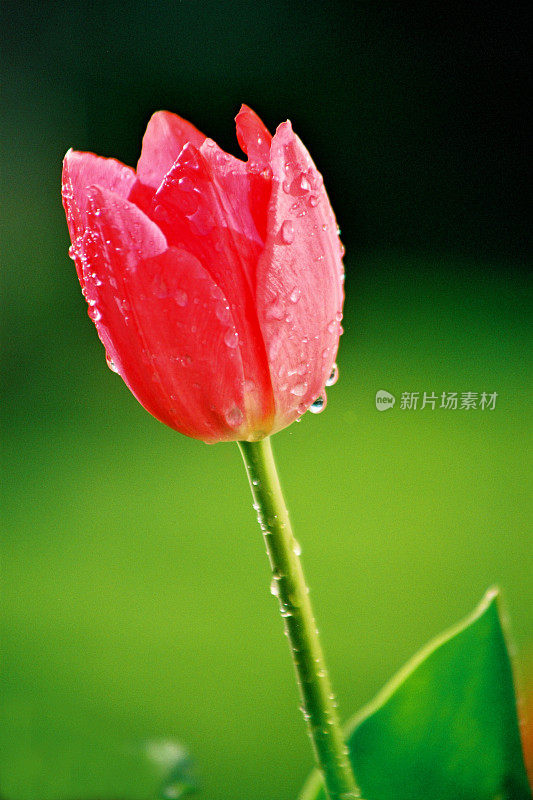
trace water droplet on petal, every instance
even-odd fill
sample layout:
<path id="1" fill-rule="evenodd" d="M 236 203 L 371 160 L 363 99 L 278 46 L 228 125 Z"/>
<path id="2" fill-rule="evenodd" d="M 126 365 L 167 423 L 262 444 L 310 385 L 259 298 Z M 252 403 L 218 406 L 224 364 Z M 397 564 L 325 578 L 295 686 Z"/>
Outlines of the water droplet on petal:
<path id="1" fill-rule="evenodd" d="M 292 389 L 291 390 L 291 394 L 296 395 L 294 396 L 300 397 L 304 395 L 307 389 L 307 383 L 299 383 L 295 385 L 294 385 Z"/>
<path id="2" fill-rule="evenodd" d="M 117 373 L 118 373 L 118 369 L 115 363 L 109 355 L 110 354 L 106 353 L 106 361 L 107 365 L 112 372 Z"/>
<path id="3" fill-rule="evenodd" d="M 284 318 L 285 312 L 285 307 L 280 297 L 276 296 L 269 304 L 266 310 L 265 315 L 267 319 L 272 320 L 280 320 Z"/>
<path id="4" fill-rule="evenodd" d="M 269 352 L 269 357 L 272 361 L 276 359 L 280 351 L 283 341 L 281 337 L 276 337 L 270 342 L 268 350 Z"/>
<path id="5" fill-rule="evenodd" d="M 236 406 L 234 406 L 225 413 L 225 418 L 229 426 L 233 428 L 238 428 L 242 423 L 244 419 L 244 415 L 241 409 Z"/>
<path id="6" fill-rule="evenodd" d="M 177 289 L 174 293 L 174 297 L 175 301 L 179 306 L 184 307 L 186 306 L 188 301 L 188 297 L 187 293 L 183 290 Z"/>
<path id="7" fill-rule="evenodd" d="M 237 331 L 231 329 L 225 332 L 224 341 L 229 348 L 233 349 L 237 348 L 238 344 L 238 335 Z"/>
<path id="8" fill-rule="evenodd" d="M 89 316 L 95 323 L 101 320 L 102 316 L 101 312 L 94 305 L 95 301 L 91 301 L 89 305 L 88 314 Z"/>
<path id="9" fill-rule="evenodd" d="M 317 414 L 322 412 L 326 406 L 327 402 L 325 395 L 324 396 L 320 396 L 313 402 L 309 408 L 309 411 L 314 414 Z"/>
<path id="10" fill-rule="evenodd" d="M 294 226 L 291 220 L 286 220 L 282 223 L 281 230 L 281 237 L 284 244 L 291 244 L 294 240 Z"/>
<path id="11" fill-rule="evenodd" d="M 286 180 L 284 180 L 282 184 L 283 191 L 287 194 L 290 193 L 290 182 Z"/>
<path id="12" fill-rule="evenodd" d="M 319 203 L 319 197 L 316 195 L 310 195 L 309 198 L 309 205 L 312 207 L 317 207 Z"/>
<path id="13" fill-rule="evenodd" d="M 309 191 L 311 189 L 311 185 L 307 176 L 305 173 L 302 173 L 300 179 L 300 188 L 305 192 Z"/>
<path id="14" fill-rule="evenodd" d="M 300 297 L 301 293 L 300 289 L 298 287 L 294 287 L 290 295 L 290 300 L 292 303 L 296 303 Z"/>
<path id="15" fill-rule="evenodd" d="M 326 387 L 328 387 L 332 386 L 337 382 L 339 375 L 338 367 L 336 363 L 334 363 L 332 367 L 332 370 L 329 377 L 326 382 Z"/>
<path id="16" fill-rule="evenodd" d="M 154 208 L 154 214 L 160 222 L 169 222 L 169 217 L 168 212 L 164 206 L 159 204 Z"/>

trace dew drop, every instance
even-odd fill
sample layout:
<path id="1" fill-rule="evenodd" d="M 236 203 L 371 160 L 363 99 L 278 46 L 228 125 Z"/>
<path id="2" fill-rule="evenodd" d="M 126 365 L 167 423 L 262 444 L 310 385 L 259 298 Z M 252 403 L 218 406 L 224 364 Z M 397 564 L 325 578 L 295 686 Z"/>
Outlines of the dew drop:
<path id="1" fill-rule="evenodd" d="M 174 292 L 174 297 L 175 301 L 179 306 L 184 307 L 187 305 L 188 299 L 187 293 L 184 291 L 179 289 Z"/>
<path id="2" fill-rule="evenodd" d="M 243 412 L 236 406 L 234 406 L 226 412 L 225 417 L 226 421 L 230 427 L 235 428 L 239 427 L 243 423 L 244 417 Z"/>
<path id="3" fill-rule="evenodd" d="M 270 320 L 280 320 L 284 318 L 285 312 L 284 304 L 277 295 L 270 303 L 267 308 L 265 314 L 266 318 Z"/>
<path id="4" fill-rule="evenodd" d="M 231 315 L 229 305 L 223 304 L 217 304 L 215 308 L 215 315 L 221 322 L 226 323 L 230 322 Z"/>
<path id="5" fill-rule="evenodd" d="M 300 297 L 301 293 L 300 289 L 298 287 L 294 287 L 290 295 L 290 300 L 292 303 L 296 303 Z"/>
<path id="6" fill-rule="evenodd" d="M 117 373 L 119 372 L 118 368 L 113 360 L 106 351 L 106 362 L 108 367 L 112 372 Z"/>
<path id="7" fill-rule="evenodd" d="M 274 577 L 271 582 L 270 587 L 270 591 L 273 596 L 279 596 L 279 585 L 278 581 L 279 580 Z"/>
<path id="8" fill-rule="evenodd" d="M 312 207 L 317 207 L 319 203 L 319 197 L 316 195 L 310 195 L 309 200 L 309 205 Z"/>
<path id="9" fill-rule="evenodd" d="M 307 176 L 307 175 L 303 172 L 300 178 L 300 188 L 305 192 L 309 191 L 311 189 L 311 185 Z"/>
<path id="10" fill-rule="evenodd" d="M 332 386 L 337 382 L 339 375 L 338 367 L 336 363 L 334 363 L 332 367 L 332 370 L 329 377 L 326 382 L 326 387 L 328 387 Z"/>
<path id="11" fill-rule="evenodd" d="M 290 182 L 286 180 L 282 182 L 282 186 L 283 190 L 286 194 L 290 193 Z"/>
<path id="12" fill-rule="evenodd" d="M 164 206 L 160 205 L 155 206 L 154 213 L 155 215 L 160 222 L 168 222 L 169 218 L 168 213 Z"/>
<path id="13" fill-rule="evenodd" d="M 282 224 L 281 229 L 281 237 L 284 244 L 291 244 L 294 240 L 294 227 L 293 223 L 289 220 L 285 220 Z"/>
<path id="14" fill-rule="evenodd" d="M 295 539 L 294 538 L 292 548 L 293 552 L 296 556 L 300 556 L 302 552 L 302 549 L 300 543 Z"/>
<path id="15" fill-rule="evenodd" d="M 322 412 L 326 406 L 327 401 L 325 396 L 319 396 L 311 405 L 309 408 L 309 411 L 314 414 L 317 414 Z"/>
<path id="16" fill-rule="evenodd" d="M 237 331 L 230 329 L 225 333 L 224 340 L 225 343 L 229 348 L 234 349 L 238 346 L 238 335 Z"/>
<path id="17" fill-rule="evenodd" d="M 276 359 L 279 354 L 283 341 L 281 337 L 277 337 L 272 340 L 269 345 L 268 352 L 269 350 L 269 356 L 272 361 Z"/>
<path id="18" fill-rule="evenodd" d="M 300 397 L 304 395 L 307 389 L 307 384 L 305 383 L 297 383 L 291 390 L 291 394 L 296 395 L 294 396 Z"/>
<path id="19" fill-rule="evenodd" d="M 102 316 L 101 312 L 93 305 L 95 301 L 91 301 L 93 302 L 89 305 L 88 314 L 89 316 L 95 323 L 101 320 Z"/>

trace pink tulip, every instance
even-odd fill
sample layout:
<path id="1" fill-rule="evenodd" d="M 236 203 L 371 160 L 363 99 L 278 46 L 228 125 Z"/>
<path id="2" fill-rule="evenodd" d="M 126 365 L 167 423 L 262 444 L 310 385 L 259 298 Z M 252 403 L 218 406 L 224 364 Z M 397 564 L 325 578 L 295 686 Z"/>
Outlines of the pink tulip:
<path id="1" fill-rule="evenodd" d="M 70 150 L 64 160 L 62 193 L 78 276 L 111 368 L 118 372 L 140 403 L 156 418 L 183 434 L 209 442 L 259 439 L 282 429 L 299 417 L 323 394 L 338 349 L 343 300 L 342 249 L 333 212 L 319 172 L 288 121 L 279 126 L 273 138 L 254 112 L 244 105 L 236 117 L 238 142 L 249 159 L 245 162 L 228 155 L 184 119 L 165 111 L 155 113 L 148 124 L 136 172 L 117 161 Z"/>

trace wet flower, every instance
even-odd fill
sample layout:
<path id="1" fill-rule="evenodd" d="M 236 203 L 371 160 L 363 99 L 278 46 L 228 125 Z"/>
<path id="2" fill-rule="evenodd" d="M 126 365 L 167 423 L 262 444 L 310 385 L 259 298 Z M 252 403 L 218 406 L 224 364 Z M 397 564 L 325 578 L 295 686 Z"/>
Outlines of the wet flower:
<path id="1" fill-rule="evenodd" d="M 72 245 L 71 252 L 92 320 L 105 347 L 109 366 L 119 373 L 140 403 L 155 417 L 176 430 L 207 442 L 259 439 L 289 425 L 322 396 L 333 369 L 341 328 L 343 293 L 342 249 L 333 213 L 319 172 L 288 121 L 279 126 L 273 138 L 254 112 L 244 105 L 236 118 L 238 139 L 248 161 L 233 158 L 182 118 L 165 111 L 154 113 L 147 127 L 136 172 L 115 160 L 70 150 L 64 160 L 62 193 Z"/>

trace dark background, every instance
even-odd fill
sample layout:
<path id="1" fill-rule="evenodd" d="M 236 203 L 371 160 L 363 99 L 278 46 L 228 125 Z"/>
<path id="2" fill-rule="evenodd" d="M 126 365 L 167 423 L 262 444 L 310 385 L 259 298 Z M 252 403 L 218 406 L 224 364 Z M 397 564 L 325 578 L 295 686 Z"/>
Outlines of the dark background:
<path id="1" fill-rule="evenodd" d="M 10 800 L 143 796 L 129 742 L 171 736 L 191 747 L 209 800 L 285 800 L 294 796 L 312 761 L 297 707 L 288 655 L 267 587 L 268 575 L 236 452 L 230 445 L 210 448 L 171 433 L 146 415 L 106 365 L 67 254 L 68 236 L 59 197 L 61 161 L 69 146 L 136 163 L 146 120 L 159 107 L 178 112 L 232 153 L 238 154 L 233 119 L 242 101 L 252 106 L 271 129 L 289 117 L 323 174 L 347 250 L 345 334 L 339 356 L 341 379 L 331 393 L 327 412 L 275 437 L 281 467 L 345 717 L 355 710 L 428 638 L 469 611 L 489 583 L 501 582 L 514 624 L 519 669 L 529 676 L 533 601 L 527 470 L 531 376 L 526 355 L 530 332 L 528 259 L 529 17 L 524 3 L 462 4 L 347 2 L 244 2 L 4 3 L 1 24 L 3 74 L 3 401 L 6 480 L 4 713 L 0 784 Z M 376 412 L 373 403 L 378 388 L 401 391 L 499 391 L 495 412 Z"/>

